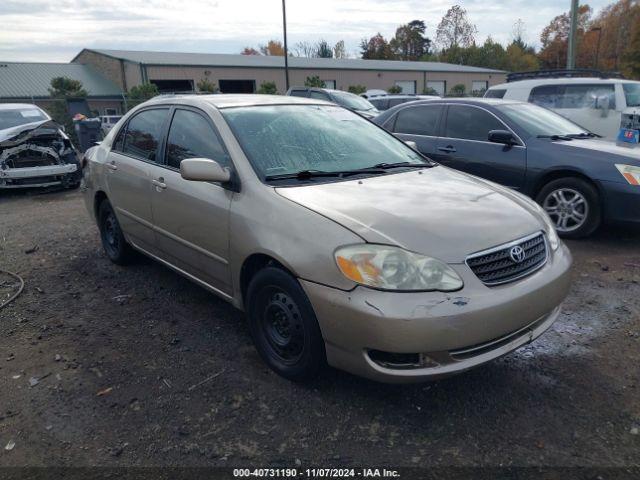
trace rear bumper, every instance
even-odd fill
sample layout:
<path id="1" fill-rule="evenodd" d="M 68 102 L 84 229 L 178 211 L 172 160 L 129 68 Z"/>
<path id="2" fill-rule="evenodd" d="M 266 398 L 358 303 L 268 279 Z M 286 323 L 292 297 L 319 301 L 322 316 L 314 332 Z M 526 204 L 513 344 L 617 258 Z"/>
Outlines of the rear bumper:
<path id="1" fill-rule="evenodd" d="M 459 373 L 499 357 L 533 340 L 543 333 L 558 317 L 561 303 L 567 295 L 570 285 L 571 254 L 563 244 L 549 259 L 544 267 L 526 278 L 509 284 L 490 288 L 481 283 L 465 265 L 453 265 L 466 284 L 462 291 L 451 293 L 434 292 L 404 293 L 385 292 L 359 287 L 349 293 L 306 281 L 301 282 L 314 308 L 325 342 L 328 363 L 333 366 L 374 380 L 395 383 L 415 382 L 435 379 Z M 425 361 L 416 366 L 402 368 L 372 359 L 372 351 L 394 354 L 419 354 Z"/>
<path id="2" fill-rule="evenodd" d="M 603 181 L 602 184 L 605 197 L 605 213 L 604 217 L 606 221 L 617 223 L 633 223 L 640 224 L 640 187 L 626 183 Z"/>

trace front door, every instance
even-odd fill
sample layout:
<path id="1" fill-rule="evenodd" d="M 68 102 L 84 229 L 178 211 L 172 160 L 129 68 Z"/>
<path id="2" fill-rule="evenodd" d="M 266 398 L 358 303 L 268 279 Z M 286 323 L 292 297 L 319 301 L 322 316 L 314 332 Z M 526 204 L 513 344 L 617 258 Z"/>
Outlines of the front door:
<path id="1" fill-rule="evenodd" d="M 488 141 L 488 135 L 491 130 L 510 130 L 507 126 L 491 113 L 483 108 L 470 105 L 449 105 L 445 117 L 445 124 L 442 137 L 438 137 L 434 159 L 446 166 L 460 170 L 501 184 L 516 189 L 521 189 L 524 183 L 526 168 L 526 148 L 522 145 L 509 146 Z"/>
<path id="2" fill-rule="evenodd" d="M 115 211 L 120 225 L 128 240 L 133 244 L 149 252 L 155 252 L 155 236 L 153 230 L 153 221 L 151 205 L 151 168 L 159 153 L 160 141 L 165 122 L 168 118 L 169 108 L 155 108 L 141 111 L 131 118 L 118 134 L 108 155 L 106 166 L 107 170 L 106 181 L 110 201 Z"/>
<path id="3" fill-rule="evenodd" d="M 224 166 L 231 166 L 230 158 L 211 120 L 202 112 L 184 107 L 179 107 L 174 110 L 167 138 L 163 164 L 152 168 L 152 191 L 151 198 L 157 242 L 163 259 L 227 295 L 232 292 L 229 265 L 229 211 L 233 192 L 219 184 L 185 180 L 180 175 L 180 162 L 187 158 L 206 158 L 214 160 Z"/>

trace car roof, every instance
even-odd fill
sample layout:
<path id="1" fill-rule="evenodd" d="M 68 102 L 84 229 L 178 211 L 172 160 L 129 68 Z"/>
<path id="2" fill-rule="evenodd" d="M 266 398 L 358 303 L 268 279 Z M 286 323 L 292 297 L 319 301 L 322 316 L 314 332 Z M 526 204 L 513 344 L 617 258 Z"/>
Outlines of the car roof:
<path id="1" fill-rule="evenodd" d="M 0 103 L 0 110 L 26 109 L 36 109 L 42 111 L 42 109 L 36 105 L 35 104 L 23 103 Z"/>
<path id="2" fill-rule="evenodd" d="M 531 79 L 513 81 L 513 82 L 504 83 L 490 87 L 489 90 L 504 89 L 518 89 L 531 88 L 536 86 L 545 85 L 570 84 L 601 84 L 624 83 L 639 83 L 639 82 L 632 80 L 616 78 L 605 78 L 583 77 L 573 77 L 567 78 L 559 77 L 557 78 Z"/>
<path id="3" fill-rule="evenodd" d="M 208 95 L 188 94 L 182 95 L 160 95 L 150 100 L 145 104 L 171 104 L 182 101 L 190 104 L 204 102 L 209 104 L 218 109 L 246 106 L 281 105 L 303 104 L 318 105 L 316 104 L 335 105 L 332 103 L 320 100 L 301 97 L 278 95 L 244 94 L 212 94 Z"/>
<path id="4" fill-rule="evenodd" d="M 447 104 L 461 104 L 484 105 L 493 106 L 511 104 L 525 104 L 528 102 L 524 102 L 515 100 L 508 100 L 492 98 L 472 97 L 456 97 L 452 98 L 444 98 L 422 99 L 418 99 L 415 101 L 402 104 L 398 106 L 403 106 L 421 104 L 446 103 Z"/>

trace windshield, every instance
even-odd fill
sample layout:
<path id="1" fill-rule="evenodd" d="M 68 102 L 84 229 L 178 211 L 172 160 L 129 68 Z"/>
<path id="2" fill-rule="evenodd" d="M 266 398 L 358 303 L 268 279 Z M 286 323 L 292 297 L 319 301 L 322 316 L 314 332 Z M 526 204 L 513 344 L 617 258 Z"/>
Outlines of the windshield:
<path id="1" fill-rule="evenodd" d="M 623 83 L 623 89 L 626 99 L 626 103 L 628 107 L 636 106 L 640 106 L 640 81 L 635 83 Z"/>
<path id="2" fill-rule="evenodd" d="M 357 95 L 346 92 L 334 91 L 330 93 L 336 99 L 337 103 L 348 108 L 356 110 L 367 111 L 375 109 L 374 105 L 364 98 Z"/>
<path id="3" fill-rule="evenodd" d="M 7 129 L 18 126 L 41 121 L 47 120 L 42 111 L 36 108 L 21 108 L 16 109 L 0 110 L 0 130 Z"/>
<path id="4" fill-rule="evenodd" d="M 532 136 L 576 135 L 587 134 L 586 130 L 552 111 L 542 107 L 532 104 L 517 104 L 495 105 L 498 110 Z"/>
<path id="5" fill-rule="evenodd" d="M 220 110 L 259 176 L 263 178 L 268 176 L 292 174 L 302 171 L 313 171 L 334 172 L 370 168 L 382 163 L 396 163 L 427 164 L 426 160 L 420 155 L 390 134 L 352 112 L 336 106 L 298 105 L 280 105 L 231 108 Z"/>

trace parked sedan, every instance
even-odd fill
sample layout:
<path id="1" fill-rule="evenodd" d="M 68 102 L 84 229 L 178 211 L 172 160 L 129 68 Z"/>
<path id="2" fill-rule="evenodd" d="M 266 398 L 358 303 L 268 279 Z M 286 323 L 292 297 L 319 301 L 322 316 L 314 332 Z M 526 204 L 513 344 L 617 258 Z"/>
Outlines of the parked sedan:
<path id="1" fill-rule="evenodd" d="M 286 95 L 307 98 L 332 102 L 357 113 L 362 116 L 368 119 L 372 119 L 380 113 L 367 99 L 349 92 L 339 90 L 322 88 L 308 87 L 292 87 L 287 91 Z"/>
<path id="2" fill-rule="evenodd" d="M 87 208 L 97 220 L 105 253 L 114 263 L 127 264 L 135 250 L 151 257 L 246 311 L 255 347 L 272 370 L 289 379 L 304 380 L 314 376 L 327 364 L 380 381 L 403 382 L 431 379 L 461 372 L 503 355 L 537 338 L 554 322 L 569 288 L 570 253 L 557 237 L 547 215 L 535 203 L 514 191 L 432 163 L 389 133 L 344 108 L 316 100 L 282 96 L 242 95 L 157 97 L 130 111 L 99 146 L 89 150 L 83 189 Z"/>
<path id="3" fill-rule="evenodd" d="M 594 134 L 551 111 L 529 103 L 489 99 L 445 99 L 436 101 L 414 102 L 409 105 L 401 105 L 381 114 L 374 121 L 405 140 L 414 142 L 420 152 L 442 164 L 504 185 L 535 199 L 549 215 L 560 235 L 569 238 L 586 237 L 598 228 L 603 221 L 640 223 L 640 149 L 626 148 L 601 140 Z"/>

